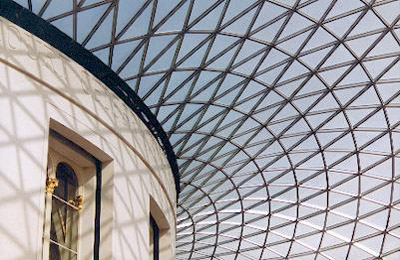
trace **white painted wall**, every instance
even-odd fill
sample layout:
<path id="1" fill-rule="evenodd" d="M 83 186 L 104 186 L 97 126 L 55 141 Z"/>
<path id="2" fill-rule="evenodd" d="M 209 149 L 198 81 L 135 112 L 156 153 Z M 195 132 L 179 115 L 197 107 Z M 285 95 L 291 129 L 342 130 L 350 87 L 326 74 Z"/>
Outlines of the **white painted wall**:
<path id="1" fill-rule="evenodd" d="M 163 247 L 168 258 L 175 259 L 175 186 L 169 165 L 164 154 L 149 131 L 133 112 L 109 90 L 80 66 L 45 43 L 9 22 L 1 18 L 0 23 L 0 259 L 41 259 L 41 252 L 43 224 L 49 121 L 53 119 L 74 131 L 113 159 L 103 172 L 101 251 L 101 259 L 148 259 L 148 228 L 150 196 L 154 199 L 164 213 L 171 228 L 169 246 Z"/>

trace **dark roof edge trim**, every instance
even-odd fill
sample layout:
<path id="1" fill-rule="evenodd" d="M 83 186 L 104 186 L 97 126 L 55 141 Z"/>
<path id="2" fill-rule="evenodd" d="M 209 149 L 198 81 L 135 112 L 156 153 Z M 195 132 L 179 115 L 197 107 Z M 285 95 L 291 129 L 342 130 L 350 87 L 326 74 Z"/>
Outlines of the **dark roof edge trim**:
<path id="1" fill-rule="evenodd" d="M 125 102 L 144 123 L 153 135 L 165 153 L 170 165 L 174 179 L 178 199 L 180 191 L 180 182 L 179 169 L 177 163 L 176 156 L 165 132 L 155 116 L 139 96 L 113 71 L 94 55 L 53 25 L 11 0 L 0 0 L 0 15 L 10 21 L 41 39 L 60 51 L 79 64 L 97 78 L 116 94 L 119 98 Z"/>

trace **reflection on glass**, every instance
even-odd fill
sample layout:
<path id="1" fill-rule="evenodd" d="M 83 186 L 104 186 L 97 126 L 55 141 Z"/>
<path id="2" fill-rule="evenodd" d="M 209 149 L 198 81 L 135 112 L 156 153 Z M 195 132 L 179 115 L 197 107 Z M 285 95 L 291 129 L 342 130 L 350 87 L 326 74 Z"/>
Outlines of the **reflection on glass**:
<path id="1" fill-rule="evenodd" d="M 73 205 L 73 202 L 77 195 L 78 183 L 74 171 L 66 163 L 60 163 L 57 167 L 56 176 L 59 181 L 59 185 L 55 190 L 52 196 L 51 230 L 50 231 L 50 259 L 55 260 L 62 260 L 77 259 L 77 249 L 78 227 L 78 208 Z"/>

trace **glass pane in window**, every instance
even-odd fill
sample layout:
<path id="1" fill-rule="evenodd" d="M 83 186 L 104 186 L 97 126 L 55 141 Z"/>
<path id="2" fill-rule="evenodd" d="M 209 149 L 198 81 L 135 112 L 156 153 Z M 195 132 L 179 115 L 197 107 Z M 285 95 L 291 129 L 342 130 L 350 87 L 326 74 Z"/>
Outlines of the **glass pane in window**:
<path id="1" fill-rule="evenodd" d="M 64 246 L 76 252 L 77 246 L 78 232 L 77 228 L 78 218 L 78 211 L 65 203 L 61 201 L 56 198 L 53 198 L 52 205 L 51 223 L 51 227 L 50 236 L 51 240 Z"/>
<path id="2" fill-rule="evenodd" d="M 58 259 L 63 260 L 72 259 L 76 259 L 78 235 L 78 209 L 74 206 L 77 193 L 78 185 L 75 173 L 74 172 L 71 167 L 64 163 L 60 163 L 57 167 L 56 176 L 59 181 L 58 185 L 54 192 L 52 199 L 51 225 L 50 236 L 50 259 Z"/>

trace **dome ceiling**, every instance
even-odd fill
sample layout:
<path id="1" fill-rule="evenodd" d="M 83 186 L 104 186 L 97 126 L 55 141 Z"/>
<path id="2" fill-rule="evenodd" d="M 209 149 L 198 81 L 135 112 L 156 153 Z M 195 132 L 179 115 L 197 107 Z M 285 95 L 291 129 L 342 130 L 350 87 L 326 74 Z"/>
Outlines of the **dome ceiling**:
<path id="1" fill-rule="evenodd" d="M 400 259 L 400 252 L 400 0 L 270 0 L 266 1 L 224 0 L 141 1 L 137 0 L 20 0 L 15 1 L 53 24 L 88 49 L 116 72 L 140 95 L 157 117 L 168 134 L 177 156 L 181 174 L 181 191 L 178 208 L 176 259 Z"/>

